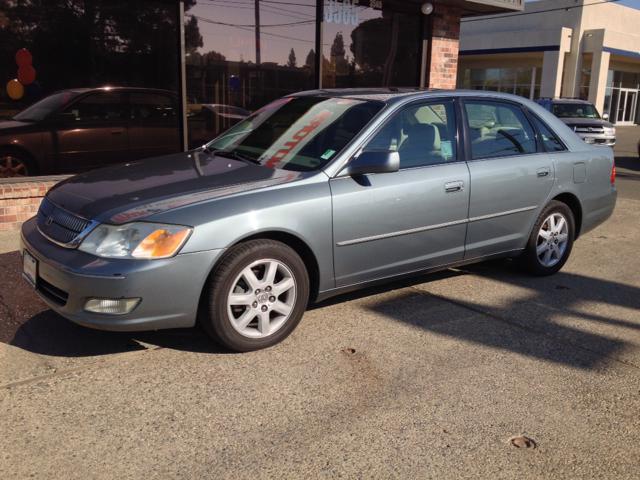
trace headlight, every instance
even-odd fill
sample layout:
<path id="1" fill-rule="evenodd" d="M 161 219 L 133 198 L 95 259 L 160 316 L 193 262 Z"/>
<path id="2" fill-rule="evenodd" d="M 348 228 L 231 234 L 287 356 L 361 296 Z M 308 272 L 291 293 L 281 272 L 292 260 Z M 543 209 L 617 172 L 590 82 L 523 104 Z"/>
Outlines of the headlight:
<path id="1" fill-rule="evenodd" d="M 604 134 L 611 135 L 615 135 L 616 131 L 615 127 L 604 127 Z"/>
<path id="2" fill-rule="evenodd" d="M 102 224 L 95 228 L 79 246 L 79 250 L 101 257 L 131 259 L 152 259 L 167 258 L 177 254 L 192 232 L 192 228 L 188 227 L 172 225 L 166 225 L 139 222 L 115 226 L 117 225 Z"/>

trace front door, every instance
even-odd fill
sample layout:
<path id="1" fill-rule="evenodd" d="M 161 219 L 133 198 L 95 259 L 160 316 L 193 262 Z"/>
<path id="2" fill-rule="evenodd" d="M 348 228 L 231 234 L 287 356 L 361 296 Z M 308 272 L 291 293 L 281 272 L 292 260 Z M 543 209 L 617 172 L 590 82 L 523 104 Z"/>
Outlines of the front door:
<path id="1" fill-rule="evenodd" d="M 537 214 L 552 188 L 555 174 L 553 161 L 547 152 L 538 150 L 534 130 L 519 105 L 504 102 L 481 100 L 466 100 L 465 105 L 468 121 L 468 129 L 471 146 L 471 158 L 468 163 L 471 179 L 471 191 L 465 259 L 472 259 L 492 254 L 524 248 Z"/>
<path id="2" fill-rule="evenodd" d="M 392 173 L 333 178 L 330 183 L 333 201 L 334 229 L 334 262 L 337 287 L 345 286 L 460 261 L 463 256 L 469 198 L 469 172 L 465 162 L 458 162 L 456 147 L 456 122 L 452 101 L 441 101 L 411 106 L 402 111 L 383 127 L 363 150 L 397 150 L 400 155 L 400 170 Z"/>

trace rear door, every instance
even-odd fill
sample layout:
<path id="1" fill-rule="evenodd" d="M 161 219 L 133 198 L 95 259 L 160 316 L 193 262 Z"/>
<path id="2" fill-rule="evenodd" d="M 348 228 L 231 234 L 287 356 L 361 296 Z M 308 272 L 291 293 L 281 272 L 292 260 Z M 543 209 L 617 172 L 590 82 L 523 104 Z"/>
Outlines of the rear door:
<path id="1" fill-rule="evenodd" d="M 421 103 L 405 108 L 387 123 L 366 146 L 364 150 L 397 150 L 400 155 L 400 168 L 398 172 L 333 178 L 330 182 L 333 200 L 334 228 L 334 259 L 337 287 L 344 286 L 419 270 L 458 261 L 463 258 L 469 198 L 469 172 L 465 162 L 459 161 L 454 101 L 439 101 Z"/>
<path id="2" fill-rule="evenodd" d="M 531 228 L 553 185 L 555 173 L 552 159 L 537 142 L 534 130 L 519 104 L 498 99 L 464 99 L 464 110 L 466 114 L 466 129 L 470 158 L 468 162 L 471 185 L 469 212 L 469 223 L 467 232 L 465 260 L 496 253 L 520 249 L 525 246 Z"/>

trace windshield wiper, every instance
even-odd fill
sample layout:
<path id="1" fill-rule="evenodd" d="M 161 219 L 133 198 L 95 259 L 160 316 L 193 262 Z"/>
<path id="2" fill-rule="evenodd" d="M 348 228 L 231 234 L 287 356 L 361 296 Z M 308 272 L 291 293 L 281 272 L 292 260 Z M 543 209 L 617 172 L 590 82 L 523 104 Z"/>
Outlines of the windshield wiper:
<path id="1" fill-rule="evenodd" d="M 220 150 L 216 151 L 209 152 L 212 154 L 223 157 L 236 159 L 248 162 L 254 164 L 258 165 L 262 165 L 260 161 L 248 155 L 242 154 L 235 151 L 225 151 Z"/>

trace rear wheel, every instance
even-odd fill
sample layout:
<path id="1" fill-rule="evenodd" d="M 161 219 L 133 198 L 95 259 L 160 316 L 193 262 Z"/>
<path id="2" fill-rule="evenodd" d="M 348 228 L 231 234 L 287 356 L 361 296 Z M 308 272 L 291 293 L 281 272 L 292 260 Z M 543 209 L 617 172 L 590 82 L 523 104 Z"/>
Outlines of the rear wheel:
<path id="1" fill-rule="evenodd" d="M 7 178 L 33 176 L 35 173 L 35 167 L 32 161 L 25 153 L 6 148 L 4 149 L 0 149 L 0 178 Z"/>
<path id="2" fill-rule="evenodd" d="M 573 214 L 569 207 L 565 204 L 557 201 L 551 201 L 542 211 L 537 219 L 524 252 L 518 260 L 521 267 L 530 274 L 537 276 L 545 276 L 554 274 L 562 268 L 568 259 L 572 249 L 575 233 L 575 226 Z"/>
<path id="3" fill-rule="evenodd" d="M 289 247 L 277 241 L 262 239 L 241 244 L 231 250 L 210 278 L 203 292 L 199 313 L 199 319 L 205 330 L 217 341 L 231 350 L 243 352 L 265 348 L 276 344 L 285 339 L 295 328 L 303 316 L 309 296 L 309 282 L 305 265 L 297 254 Z"/>

